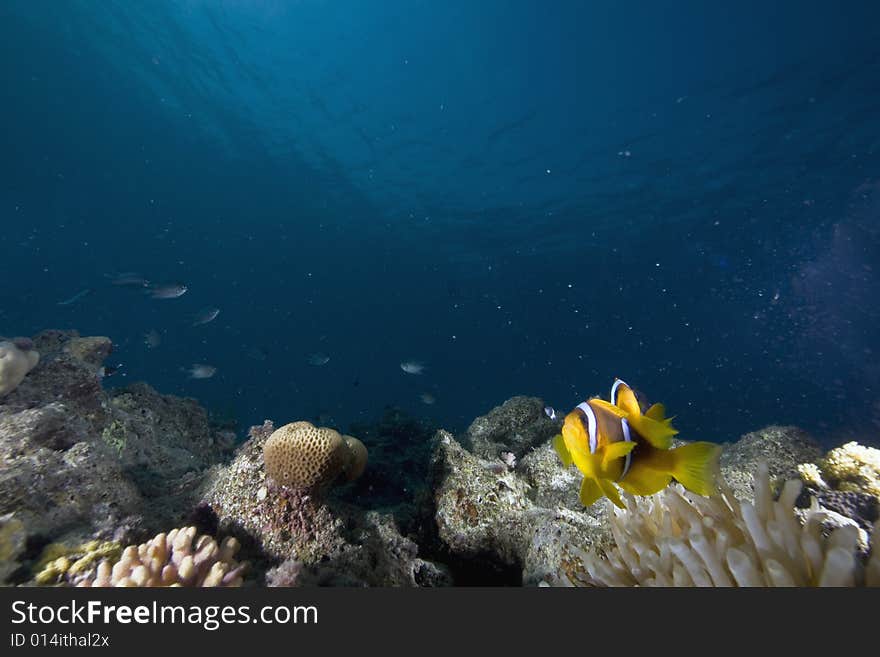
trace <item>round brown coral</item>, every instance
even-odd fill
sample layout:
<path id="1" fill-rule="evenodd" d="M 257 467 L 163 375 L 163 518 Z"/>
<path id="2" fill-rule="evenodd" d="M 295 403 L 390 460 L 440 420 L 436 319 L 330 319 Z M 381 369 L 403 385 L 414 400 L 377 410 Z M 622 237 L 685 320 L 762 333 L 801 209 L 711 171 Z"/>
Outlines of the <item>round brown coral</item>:
<path id="1" fill-rule="evenodd" d="M 310 489 L 329 484 L 343 473 L 350 480 L 357 478 L 363 470 L 366 463 L 366 448 L 360 441 L 349 436 L 342 436 L 335 430 L 324 427 L 315 427 L 310 422 L 300 421 L 285 425 L 274 431 L 264 445 L 264 460 L 267 475 L 282 485 L 299 489 Z"/>

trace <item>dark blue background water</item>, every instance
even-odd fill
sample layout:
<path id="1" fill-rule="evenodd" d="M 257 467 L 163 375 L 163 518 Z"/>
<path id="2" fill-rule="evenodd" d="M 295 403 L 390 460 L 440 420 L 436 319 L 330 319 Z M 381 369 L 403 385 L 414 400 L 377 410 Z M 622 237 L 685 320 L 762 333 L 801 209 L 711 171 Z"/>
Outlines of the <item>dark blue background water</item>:
<path id="1" fill-rule="evenodd" d="M 50 327 L 111 336 L 125 376 L 107 380 L 114 385 L 143 379 L 162 391 L 196 397 L 209 407 L 247 423 L 329 415 L 339 424 L 376 417 L 391 403 L 455 429 L 514 394 L 538 395 L 564 410 L 590 394 L 606 394 L 615 375 L 667 404 L 685 438 L 726 440 L 769 423 L 795 423 L 831 441 L 849 435 L 874 443 L 880 429 L 880 311 L 880 4 L 873 2 L 692 2 L 360 1 L 46 2 L 7 0 L 0 4 L 0 148 L 0 334 L 29 334 Z M 180 299 L 158 301 L 109 284 L 106 274 L 135 270 L 158 282 L 183 280 L 190 290 Z M 222 309 L 214 323 L 192 328 L 190 314 L 212 304 Z M 183 368 L 206 362 L 219 368 L 211 380 L 189 380 Z M 424 375 L 407 375 L 398 365 L 407 358 L 426 362 Z M 331 355 L 323 368 L 307 364 L 312 351 Z M 155 328 L 163 339 L 149 350 L 142 335 Z M 57 303 L 88 287 L 92 293 L 65 307 Z"/>

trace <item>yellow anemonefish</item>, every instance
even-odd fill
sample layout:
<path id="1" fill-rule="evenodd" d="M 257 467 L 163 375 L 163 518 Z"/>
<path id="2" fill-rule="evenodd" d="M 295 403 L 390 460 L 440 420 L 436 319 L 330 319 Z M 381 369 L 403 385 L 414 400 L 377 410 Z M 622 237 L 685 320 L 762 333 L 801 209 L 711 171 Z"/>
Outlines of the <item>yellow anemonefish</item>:
<path id="1" fill-rule="evenodd" d="M 671 418 L 666 418 L 663 404 L 654 404 L 644 412 L 632 388 L 617 378 L 612 386 L 610 403 L 595 397 L 581 403 L 565 417 L 561 434 L 554 438 L 553 445 L 562 462 L 568 467 L 573 462 L 584 476 L 580 491 L 580 500 L 586 506 L 590 506 L 603 496 L 607 497 L 618 507 L 625 508 L 614 483 L 633 495 L 651 495 L 665 488 L 674 479 L 692 492 L 705 496 L 713 495 L 721 446 L 708 442 L 695 442 L 671 450 L 672 437 L 679 432 L 671 426 Z"/>

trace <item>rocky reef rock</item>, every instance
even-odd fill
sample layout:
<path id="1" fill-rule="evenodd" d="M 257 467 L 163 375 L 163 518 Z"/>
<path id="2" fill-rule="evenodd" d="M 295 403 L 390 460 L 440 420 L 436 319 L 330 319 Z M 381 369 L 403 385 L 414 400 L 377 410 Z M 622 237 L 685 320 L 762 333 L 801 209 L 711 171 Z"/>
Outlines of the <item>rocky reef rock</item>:
<path id="1" fill-rule="evenodd" d="M 574 560 L 568 552 L 568 546 L 600 547 L 610 541 L 610 534 L 606 528 L 604 504 L 584 509 L 578 499 L 579 476 L 562 466 L 549 444 L 545 444 L 525 456 L 513 469 L 499 459 L 484 459 L 466 450 L 447 431 L 437 432 L 432 472 L 438 532 L 455 569 L 466 570 L 476 583 L 496 583 L 536 585 Z M 503 439 L 503 432 L 496 431 L 495 436 Z"/>
<path id="2" fill-rule="evenodd" d="M 821 457 L 823 450 L 817 441 L 797 427 L 774 425 L 743 435 L 737 442 L 724 444 L 721 459 L 722 474 L 738 499 L 753 502 L 754 476 L 758 463 L 762 461 L 768 463 L 770 479 L 777 482 L 798 477 L 798 464 L 814 462 Z"/>
<path id="3" fill-rule="evenodd" d="M 528 585 L 581 577 L 579 553 L 603 549 L 611 540 L 605 501 L 584 509 L 577 498 L 581 476 L 574 467 L 564 468 L 548 442 L 560 425 L 543 418 L 543 404 L 540 399 L 517 397 L 475 421 L 464 438 L 473 448 L 465 449 L 450 433 L 441 430 L 436 435 L 432 474 L 437 527 L 451 564 L 467 563 L 483 572 L 507 572 L 507 582 Z M 770 427 L 746 435 L 735 443 L 726 445 L 722 457 L 722 473 L 739 499 L 752 501 L 754 477 L 759 462 L 767 462 L 771 476 L 778 478 L 796 476 L 798 464 L 821 457 L 820 446 L 805 433 L 793 427 Z M 502 456 L 505 451 L 514 452 L 519 458 L 512 467 Z"/>
<path id="4" fill-rule="evenodd" d="M 0 516 L 0 585 L 4 585 L 8 577 L 18 569 L 19 565 L 18 559 L 25 549 L 26 535 L 23 523 L 11 514 Z"/>
<path id="5" fill-rule="evenodd" d="M 158 394 L 144 383 L 110 391 L 102 388 L 101 365 L 113 347 L 106 337 L 81 337 L 74 331 L 44 331 L 32 339 L 41 356 L 39 363 L 23 380 L 18 387 L 0 400 L 0 515 L 12 512 L 25 529 L 29 545 L 36 549 L 50 542 L 66 541 L 81 542 L 94 537 L 129 542 L 176 525 L 197 500 L 197 489 L 206 467 L 223 459 L 230 446 L 227 437 L 210 427 L 205 411 L 193 401 Z"/>
<path id="6" fill-rule="evenodd" d="M 448 585 L 452 581 L 444 567 L 420 558 L 417 544 L 401 534 L 391 514 L 363 509 L 342 501 L 283 487 L 265 476 L 263 446 L 275 428 L 268 420 L 263 426 L 251 428 L 249 441 L 243 444 L 230 465 L 214 468 L 195 519 L 209 530 L 236 536 L 243 545 L 243 553 L 256 564 L 256 572 L 274 565 L 269 583 L 276 585 L 424 586 Z M 278 577 L 277 572 L 288 573 L 287 577 Z"/>
<path id="7" fill-rule="evenodd" d="M 505 452 L 513 454 L 515 458 L 520 458 L 530 450 L 548 441 L 559 431 L 560 423 L 550 420 L 543 411 L 544 403 L 540 399 L 522 396 L 517 396 L 506 401 L 501 405 L 491 410 L 487 415 L 476 418 L 469 427 L 461 442 L 474 453 L 483 458 L 494 458 Z"/>

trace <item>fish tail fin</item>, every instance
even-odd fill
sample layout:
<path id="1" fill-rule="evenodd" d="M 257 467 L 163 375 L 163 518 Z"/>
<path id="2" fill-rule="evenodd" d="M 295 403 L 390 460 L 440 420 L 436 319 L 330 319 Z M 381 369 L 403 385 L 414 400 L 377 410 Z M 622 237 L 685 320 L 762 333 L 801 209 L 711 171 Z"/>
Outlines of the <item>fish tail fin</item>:
<path id="1" fill-rule="evenodd" d="M 571 454 L 566 445 L 562 434 L 557 434 L 553 439 L 553 447 L 565 467 L 569 467 L 573 461 Z"/>
<path id="2" fill-rule="evenodd" d="M 673 459 L 671 475 L 688 490 L 703 496 L 711 496 L 717 492 L 716 480 L 719 470 L 719 460 L 721 452 L 721 446 L 710 442 L 695 442 L 675 449 L 670 452 Z"/>

